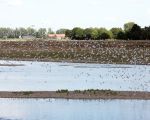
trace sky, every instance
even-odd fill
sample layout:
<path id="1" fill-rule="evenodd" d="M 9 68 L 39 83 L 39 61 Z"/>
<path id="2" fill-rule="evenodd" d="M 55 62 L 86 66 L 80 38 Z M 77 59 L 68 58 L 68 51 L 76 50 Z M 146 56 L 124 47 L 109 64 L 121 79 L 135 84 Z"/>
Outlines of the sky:
<path id="1" fill-rule="evenodd" d="M 109 29 L 113 27 L 123 27 L 124 23 L 132 21 L 138 24 L 142 27 L 150 25 L 150 0 L 0 0 L 0 27 L 9 27 L 13 28 L 18 27 L 22 27 L 47 28 L 51 28 L 54 30 L 56 30 L 60 28 L 66 28 L 71 29 L 74 27 L 80 27 L 84 28 L 91 27 L 105 27 Z"/>

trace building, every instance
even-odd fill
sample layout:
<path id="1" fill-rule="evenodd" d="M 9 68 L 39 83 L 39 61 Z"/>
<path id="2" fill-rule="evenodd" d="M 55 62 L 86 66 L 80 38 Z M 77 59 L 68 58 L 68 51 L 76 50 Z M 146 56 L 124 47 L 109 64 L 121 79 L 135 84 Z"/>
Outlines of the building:
<path id="1" fill-rule="evenodd" d="M 59 39 L 60 40 L 65 38 L 65 34 L 48 34 L 48 38 L 55 39 Z"/>
<path id="2" fill-rule="evenodd" d="M 19 36 L 20 39 L 35 39 L 37 37 L 30 35 L 22 35 L 24 36 Z"/>

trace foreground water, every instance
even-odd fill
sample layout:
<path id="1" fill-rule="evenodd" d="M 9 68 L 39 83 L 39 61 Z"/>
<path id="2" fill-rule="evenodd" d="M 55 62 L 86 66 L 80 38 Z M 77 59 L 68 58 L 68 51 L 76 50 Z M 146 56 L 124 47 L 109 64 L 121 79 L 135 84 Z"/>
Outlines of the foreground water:
<path id="1" fill-rule="evenodd" d="M 80 90 L 91 89 L 104 89 L 132 91 L 150 91 L 150 66 L 142 65 L 110 65 L 94 64 L 66 63 L 44 62 L 37 62 L 17 61 L 0 61 L 0 64 L 23 64 L 23 66 L 0 66 L 0 91 L 49 91 L 61 89 L 76 90 L 76 89 Z"/>
<path id="2" fill-rule="evenodd" d="M 150 108 L 150 101 L 146 101 L 142 100 L 141 101 L 135 100 L 90 100 L 92 101 L 74 100 L 44 99 L 0 99 L 0 120 L 150 120 L 150 116 L 149 112 Z"/>

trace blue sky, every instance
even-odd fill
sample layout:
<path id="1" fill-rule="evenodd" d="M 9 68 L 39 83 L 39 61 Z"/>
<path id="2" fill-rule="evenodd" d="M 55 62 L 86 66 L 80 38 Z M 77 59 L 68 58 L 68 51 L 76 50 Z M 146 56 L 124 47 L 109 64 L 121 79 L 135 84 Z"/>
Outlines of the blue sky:
<path id="1" fill-rule="evenodd" d="M 20 27 L 29 27 L 33 25 L 36 28 L 42 27 L 51 28 L 54 30 L 61 28 L 70 28 L 70 29 L 77 26 L 80 27 L 86 28 L 87 27 L 105 27 L 108 29 L 115 26 L 116 27 L 122 27 L 124 23 L 131 21 L 133 21 L 142 26 L 149 26 L 150 24 L 150 0 L 0 0 L 0 27 L 13 27 L 11 28 Z"/>

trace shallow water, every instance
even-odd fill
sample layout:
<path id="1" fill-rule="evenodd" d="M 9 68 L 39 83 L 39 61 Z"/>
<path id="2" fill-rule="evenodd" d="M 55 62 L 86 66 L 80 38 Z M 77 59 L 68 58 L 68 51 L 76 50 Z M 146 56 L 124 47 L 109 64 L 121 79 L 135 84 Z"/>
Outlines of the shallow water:
<path id="1" fill-rule="evenodd" d="M 86 101 L 80 100 L 76 100 L 48 99 L 0 99 L 0 120 L 150 120 L 150 116 L 149 112 L 150 108 L 150 101 L 140 100 L 141 101 L 135 100 L 89 100 L 91 101 L 84 100 Z"/>
<path id="2" fill-rule="evenodd" d="M 63 89 L 74 90 L 79 89 L 77 90 L 94 89 L 104 89 L 119 90 L 123 90 L 128 91 L 126 90 L 134 91 L 132 90 L 141 91 L 150 91 L 150 66 L 142 65 L 115 65 L 95 64 L 73 63 L 67 63 L 45 62 L 38 62 L 16 61 L 0 61 L 0 64 L 22 64 L 25 66 L 0 66 L 0 91 L 45 91 Z"/>

